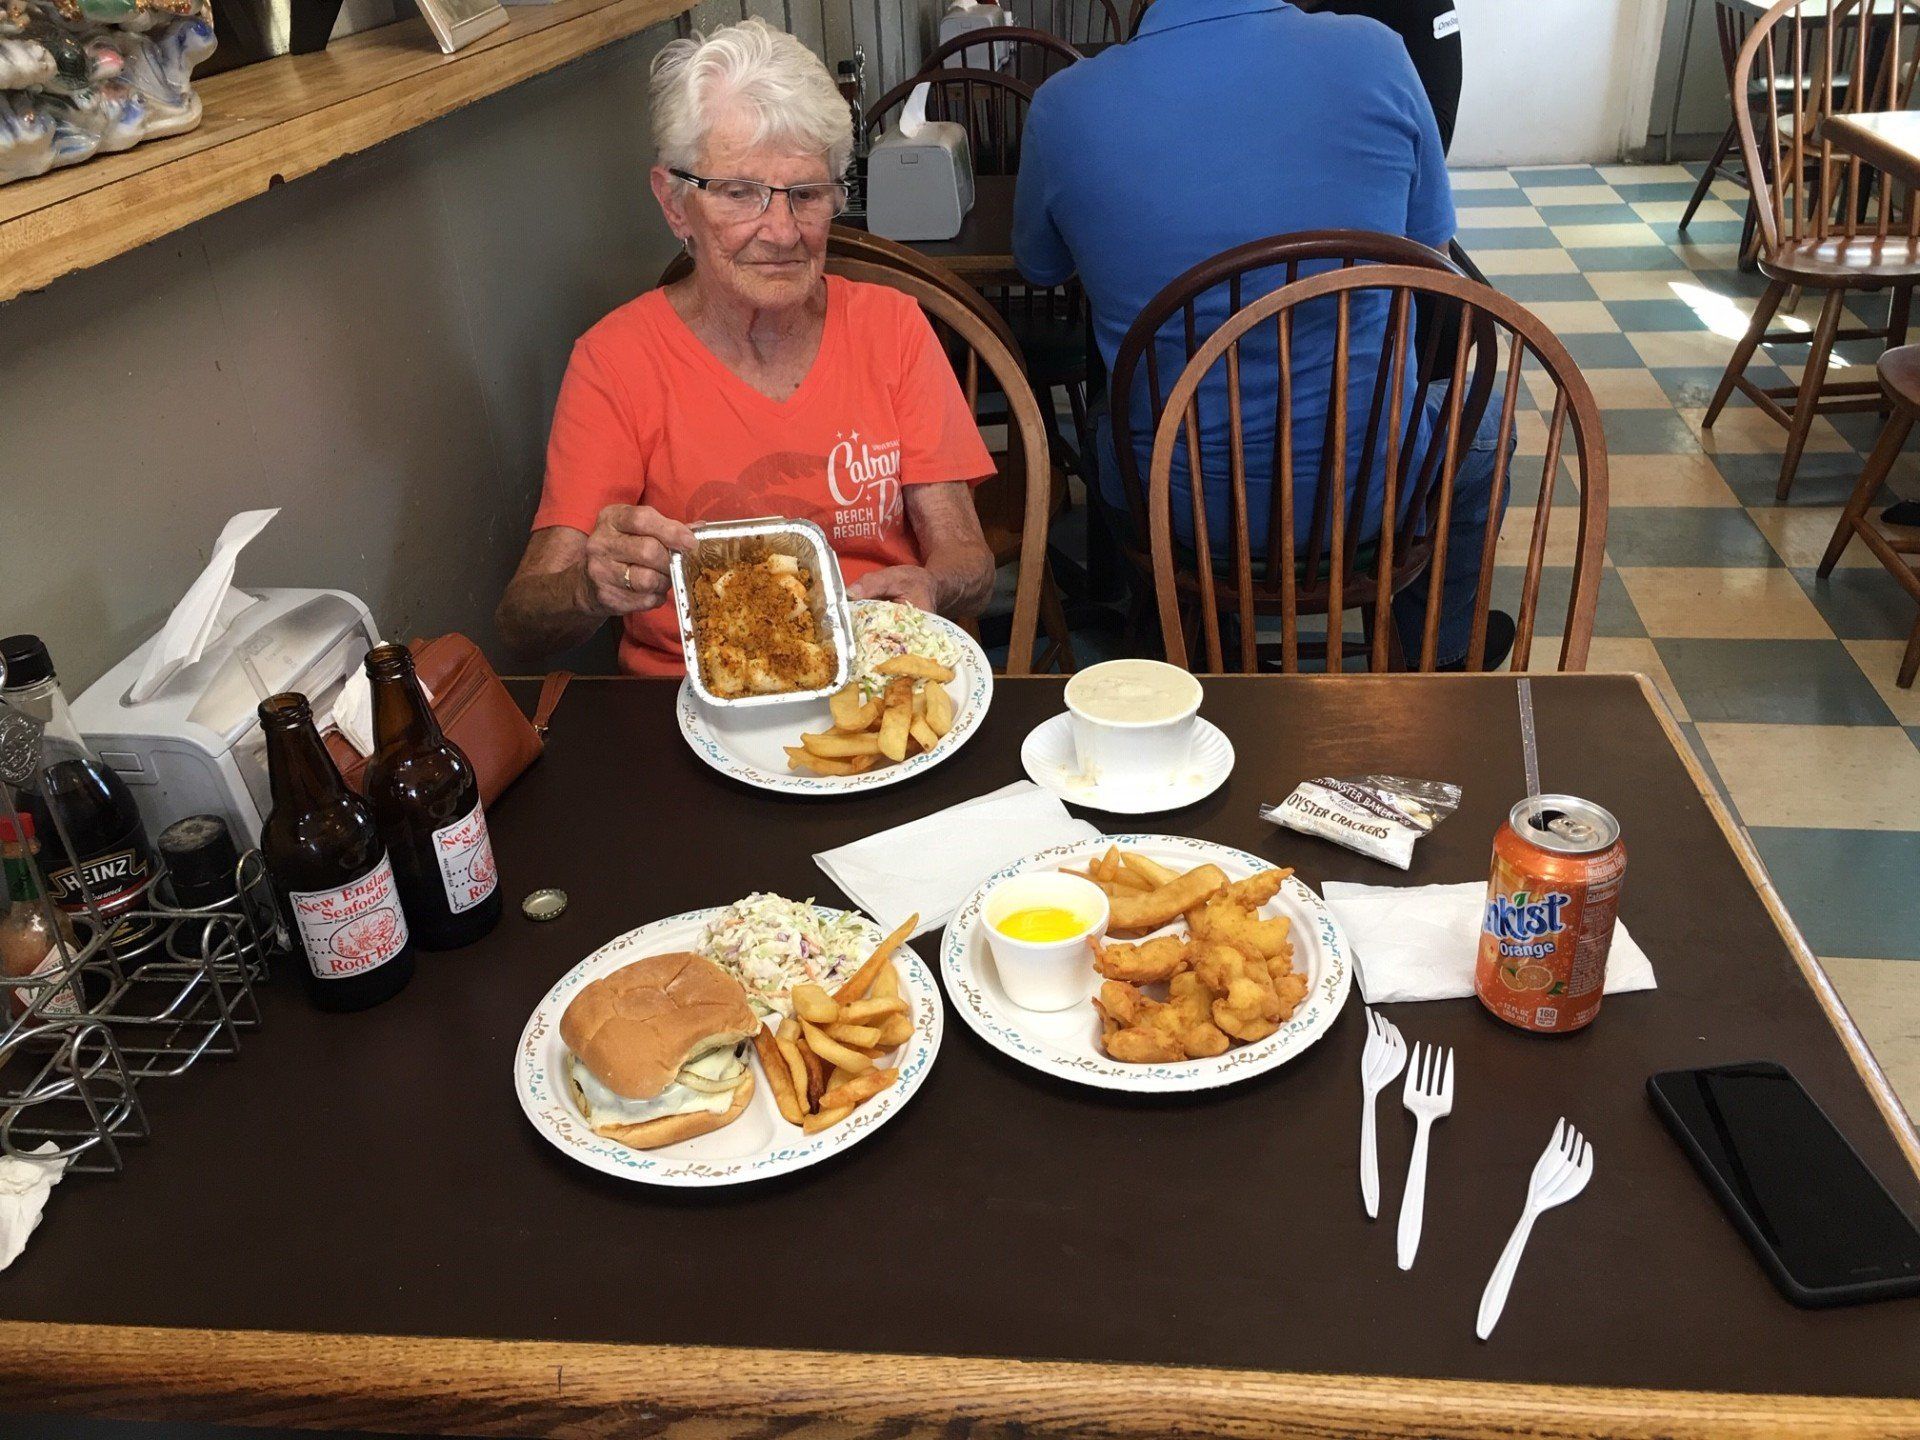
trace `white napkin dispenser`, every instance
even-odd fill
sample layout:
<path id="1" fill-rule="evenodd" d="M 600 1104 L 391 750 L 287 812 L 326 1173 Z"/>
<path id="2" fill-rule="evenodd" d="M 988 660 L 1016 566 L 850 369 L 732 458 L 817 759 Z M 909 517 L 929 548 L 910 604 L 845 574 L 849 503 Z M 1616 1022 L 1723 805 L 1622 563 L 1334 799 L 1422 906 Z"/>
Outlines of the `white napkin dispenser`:
<path id="1" fill-rule="evenodd" d="M 209 812 L 224 817 L 241 848 L 258 843 L 261 824 L 271 805 L 264 744 L 256 713 L 261 699 L 289 689 L 307 694 L 320 728 L 326 728 L 335 696 L 380 637 L 367 607 L 355 596 L 335 590 L 276 588 L 244 591 L 251 599 L 223 634 L 144 702 L 133 702 L 128 695 L 157 636 L 146 641 L 74 700 L 71 713 L 81 733 L 130 788 L 151 837 L 181 817 Z"/>
<path id="2" fill-rule="evenodd" d="M 974 201 L 974 180 L 967 134 L 962 125 L 952 121 L 926 121 L 907 134 L 899 126 L 887 132 L 873 145 L 868 158 L 867 226 L 872 233 L 897 241 L 938 241 L 954 239 Z"/>
<path id="3" fill-rule="evenodd" d="M 960 0 L 940 16 L 937 38 L 942 44 L 956 36 L 980 30 L 1013 24 L 1013 16 L 1008 9 L 997 5 L 970 3 Z M 1004 69 L 1012 63 L 1014 46 L 1007 42 L 990 46 L 968 46 L 947 57 L 943 63 L 946 68 Z"/>

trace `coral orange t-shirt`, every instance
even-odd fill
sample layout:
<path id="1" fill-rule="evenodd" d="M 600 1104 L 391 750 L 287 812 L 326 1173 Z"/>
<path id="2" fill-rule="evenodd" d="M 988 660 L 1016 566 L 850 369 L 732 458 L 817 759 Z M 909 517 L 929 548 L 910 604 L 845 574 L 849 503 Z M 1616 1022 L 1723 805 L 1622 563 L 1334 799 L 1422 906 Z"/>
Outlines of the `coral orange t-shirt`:
<path id="1" fill-rule="evenodd" d="M 566 526 L 589 534 L 609 504 L 644 504 L 685 523 L 770 516 L 811 519 L 825 530 L 849 583 L 880 567 L 919 564 L 920 556 L 903 507 L 904 485 L 987 479 L 995 469 L 950 364 L 916 301 L 892 289 L 828 276 L 824 329 L 816 359 L 799 388 L 784 402 L 765 397 L 725 367 L 683 322 L 662 290 L 650 291 L 609 314 L 575 343 L 551 427 L 543 492 L 532 528 Z M 677 675 L 684 666 L 672 599 L 657 608 L 627 616 L 618 652 L 623 670 L 642 675 Z"/>

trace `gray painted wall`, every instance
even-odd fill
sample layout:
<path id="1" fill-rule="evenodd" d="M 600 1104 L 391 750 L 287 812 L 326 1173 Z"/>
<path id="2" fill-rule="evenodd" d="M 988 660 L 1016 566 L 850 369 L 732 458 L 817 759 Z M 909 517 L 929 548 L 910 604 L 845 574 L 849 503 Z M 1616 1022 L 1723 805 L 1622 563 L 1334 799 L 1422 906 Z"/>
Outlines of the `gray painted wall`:
<path id="1" fill-rule="evenodd" d="M 84 685 L 159 625 L 234 510 L 269 504 L 285 508 L 241 561 L 242 583 L 340 586 L 362 595 L 390 636 L 467 631 L 503 663 L 490 613 L 521 549 L 537 494 L 550 412 L 573 339 L 608 310 L 653 282 L 672 247 L 644 177 L 651 156 L 645 116 L 647 62 L 672 31 L 665 25 L 222 213 L 142 249 L 0 306 L 0 631 L 39 629 L 71 690 Z M 606 640 L 581 655 L 581 668 L 611 668 Z"/>

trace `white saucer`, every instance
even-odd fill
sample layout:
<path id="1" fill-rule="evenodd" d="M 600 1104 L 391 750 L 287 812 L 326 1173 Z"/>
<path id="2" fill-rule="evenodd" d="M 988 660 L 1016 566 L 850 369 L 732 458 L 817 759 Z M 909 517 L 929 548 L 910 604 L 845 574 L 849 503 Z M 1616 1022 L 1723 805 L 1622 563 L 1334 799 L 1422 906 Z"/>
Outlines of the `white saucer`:
<path id="1" fill-rule="evenodd" d="M 1080 772 L 1071 733 L 1071 716 L 1063 712 L 1037 726 L 1023 741 L 1021 762 L 1030 780 L 1068 803 L 1118 814 L 1144 814 L 1164 812 L 1186 807 L 1214 793 L 1225 781 L 1235 765 L 1235 751 L 1223 732 L 1203 717 L 1197 718 L 1191 754 L 1179 777 L 1161 786 L 1114 785 L 1088 779 Z"/>

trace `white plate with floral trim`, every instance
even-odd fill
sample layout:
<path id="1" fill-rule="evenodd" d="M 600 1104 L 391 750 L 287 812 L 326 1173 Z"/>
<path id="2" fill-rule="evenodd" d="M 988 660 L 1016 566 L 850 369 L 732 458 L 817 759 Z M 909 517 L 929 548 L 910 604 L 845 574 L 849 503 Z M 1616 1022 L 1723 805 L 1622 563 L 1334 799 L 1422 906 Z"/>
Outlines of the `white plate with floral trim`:
<path id="1" fill-rule="evenodd" d="M 993 688 L 992 669 L 980 645 L 957 625 L 941 616 L 926 614 L 923 619 L 953 644 L 955 679 L 946 685 L 954 707 L 954 724 L 935 749 L 852 776 L 825 776 L 790 769 L 784 747 L 799 746 L 801 733 L 829 730 L 834 724 L 825 701 L 741 707 L 713 707 L 701 701 L 688 681 L 683 681 L 676 703 L 676 716 L 682 736 L 701 759 L 721 773 L 761 789 L 790 794 L 821 795 L 871 790 L 899 783 L 942 763 L 970 739 L 990 708 Z M 853 601 L 855 628 L 863 608 L 883 602 Z"/>
<path id="2" fill-rule="evenodd" d="M 906 945 L 895 953 L 902 993 L 911 1001 L 914 1037 L 879 1063 L 900 1069 L 896 1081 L 840 1123 L 810 1136 L 781 1117 L 754 1051 L 748 1051 L 756 1082 L 750 1102 L 739 1118 L 719 1130 L 655 1150 L 636 1150 L 595 1133 L 579 1112 L 564 1082 L 566 1048 L 560 1037 L 560 1018 L 580 987 L 649 954 L 695 950 L 708 922 L 722 911 L 712 907 L 653 922 L 610 941 L 562 977 L 536 1007 L 521 1035 L 514 1062 L 514 1087 L 522 1108 L 539 1133 L 569 1157 L 604 1173 L 647 1184 L 680 1187 L 725 1186 L 786 1174 L 813 1165 L 867 1137 L 896 1114 L 918 1090 L 938 1053 L 945 1015 L 938 987 L 928 966 Z M 858 916 L 867 932 L 866 945 L 877 946 L 884 932 Z"/>
<path id="3" fill-rule="evenodd" d="M 1352 983 L 1351 950 L 1325 902 L 1296 877 L 1289 877 L 1261 915 L 1291 919 L 1295 966 L 1309 977 L 1308 995 L 1280 1029 L 1262 1041 L 1236 1045 L 1222 1056 L 1159 1064 L 1130 1064 L 1112 1060 L 1101 1046 L 1099 1017 L 1091 1002 L 1101 981 L 1088 958 L 1086 1003 L 1057 1013 L 1035 1012 L 1013 1005 L 1000 985 L 987 945 L 982 910 L 987 893 L 1001 880 L 1033 870 L 1080 869 L 1116 844 L 1181 871 L 1212 862 L 1233 881 L 1275 867 L 1253 854 L 1201 840 L 1158 835 L 1118 834 L 1057 846 L 1032 854 L 989 876 L 958 910 L 947 928 L 941 970 L 957 1015 L 991 1046 L 1041 1072 L 1095 1087 L 1146 1093 L 1190 1091 L 1228 1085 L 1282 1065 L 1318 1040 L 1330 1027 L 1345 1002 Z M 1183 923 L 1178 921 L 1155 934 L 1174 933 Z"/>

